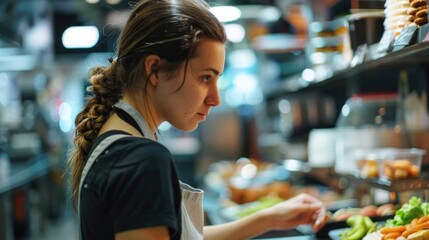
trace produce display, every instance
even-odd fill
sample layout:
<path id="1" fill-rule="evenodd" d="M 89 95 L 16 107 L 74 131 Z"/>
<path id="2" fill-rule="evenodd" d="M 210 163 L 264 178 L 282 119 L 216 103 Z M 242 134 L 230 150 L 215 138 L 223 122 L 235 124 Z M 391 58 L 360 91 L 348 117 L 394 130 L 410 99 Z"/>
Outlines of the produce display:
<path id="1" fill-rule="evenodd" d="M 342 240 L 357 240 L 361 239 L 367 235 L 367 234 L 372 232 L 376 230 L 376 224 L 367 216 L 357 215 L 353 215 L 346 220 L 346 222 L 351 228 L 346 229 L 340 236 Z"/>
<path id="2" fill-rule="evenodd" d="M 429 202 L 423 202 L 420 198 L 413 196 L 396 211 L 393 217 L 381 223 L 370 221 L 367 219 L 371 220 L 368 216 L 356 215 L 348 217 L 346 221 L 349 226 L 340 236 L 342 240 L 361 240 L 359 239 L 368 240 L 429 240 Z"/>
<path id="3" fill-rule="evenodd" d="M 340 209 L 336 211 L 332 214 L 331 220 L 334 221 L 342 221 L 347 219 L 352 216 L 356 215 L 369 216 L 367 217 L 387 216 L 392 215 L 395 213 L 396 209 L 395 205 L 391 204 L 385 204 L 380 206 L 370 205 L 364 207 L 358 208 L 346 208 Z"/>
<path id="4" fill-rule="evenodd" d="M 386 227 L 401 226 L 403 226 L 410 223 L 415 219 L 417 218 L 421 218 L 427 215 L 429 215 L 429 204 L 428 202 L 424 202 L 419 198 L 414 196 L 410 198 L 408 202 L 403 204 L 400 209 L 397 210 L 395 215 L 394 215 L 393 219 L 388 219 L 386 222 Z"/>

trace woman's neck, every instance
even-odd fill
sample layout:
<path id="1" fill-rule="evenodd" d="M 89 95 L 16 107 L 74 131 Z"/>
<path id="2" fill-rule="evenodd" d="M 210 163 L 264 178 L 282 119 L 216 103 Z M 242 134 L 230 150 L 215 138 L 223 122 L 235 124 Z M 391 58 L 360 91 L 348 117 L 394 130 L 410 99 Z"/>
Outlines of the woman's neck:
<path id="1" fill-rule="evenodd" d="M 130 96 L 125 95 L 122 100 L 127 103 L 129 104 L 136 109 L 147 122 L 151 131 L 155 136 L 156 134 L 156 130 L 158 125 L 157 120 L 157 115 L 152 106 L 150 102 L 146 99 L 145 99 L 141 101 L 142 103 L 137 105 L 137 101 L 133 100 Z"/>

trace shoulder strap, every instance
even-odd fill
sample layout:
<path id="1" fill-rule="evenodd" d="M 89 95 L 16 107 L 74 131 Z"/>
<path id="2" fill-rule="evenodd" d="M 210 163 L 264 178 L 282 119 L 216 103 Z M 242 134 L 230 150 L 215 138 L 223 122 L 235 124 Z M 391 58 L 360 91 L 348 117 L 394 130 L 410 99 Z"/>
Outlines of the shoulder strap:
<path id="1" fill-rule="evenodd" d="M 104 152 L 111 144 L 118 140 L 122 138 L 129 137 L 133 137 L 135 136 L 124 134 L 116 134 L 108 137 L 103 140 L 98 144 L 89 157 L 86 163 L 82 172 L 80 183 L 78 191 L 78 206 L 77 210 L 78 214 L 78 226 L 80 239 L 82 239 L 82 233 L 80 227 L 81 222 L 80 215 L 80 203 L 81 189 L 82 187 L 86 177 L 93 164 L 100 154 Z"/>

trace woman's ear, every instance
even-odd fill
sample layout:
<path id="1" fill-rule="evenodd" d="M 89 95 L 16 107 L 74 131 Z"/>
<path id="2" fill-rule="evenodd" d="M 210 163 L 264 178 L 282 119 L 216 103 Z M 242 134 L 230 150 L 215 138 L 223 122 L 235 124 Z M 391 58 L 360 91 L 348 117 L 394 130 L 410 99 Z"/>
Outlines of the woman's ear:
<path id="1" fill-rule="evenodd" d="M 156 86 L 158 83 L 159 78 L 158 77 L 158 72 L 161 61 L 161 59 L 159 56 L 155 55 L 150 55 L 145 59 L 144 63 L 145 65 L 145 70 L 149 77 L 149 80 L 152 85 Z"/>

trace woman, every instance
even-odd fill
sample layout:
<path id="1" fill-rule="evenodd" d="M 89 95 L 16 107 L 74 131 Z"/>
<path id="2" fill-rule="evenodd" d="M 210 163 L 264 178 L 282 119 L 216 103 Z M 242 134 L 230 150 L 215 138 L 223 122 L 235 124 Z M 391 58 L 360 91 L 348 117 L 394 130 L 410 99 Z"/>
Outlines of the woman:
<path id="1" fill-rule="evenodd" d="M 91 73 L 91 85 L 88 89 L 93 95 L 76 118 L 75 150 L 69 162 L 72 172 L 72 190 L 79 217 L 81 239 L 116 239 L 121 240 L 150 239 L 245 239 L 269 230 L 289 228 L 302 224 L 313 224 L 316 230 L 324 223 L 325 213 L 323 205 L 317 200 L 307 195 L 301 195 L 243 219 L 222 225 L 203 227 L 202 191 L 180 182 L 170 152 L 157 142 L 156 129 L 164 120 L 183 131 L 193 131 L 207 116 L 211 108 L 221 104 L 216 83 L 224 68 L 226 36 L 222 24 L 208 11 L 208 5 L 202 0 L 142 0 L 135 5 L 119 39 L 116 59 L 110 59 L 110 66 L 94 68 Z"/>

